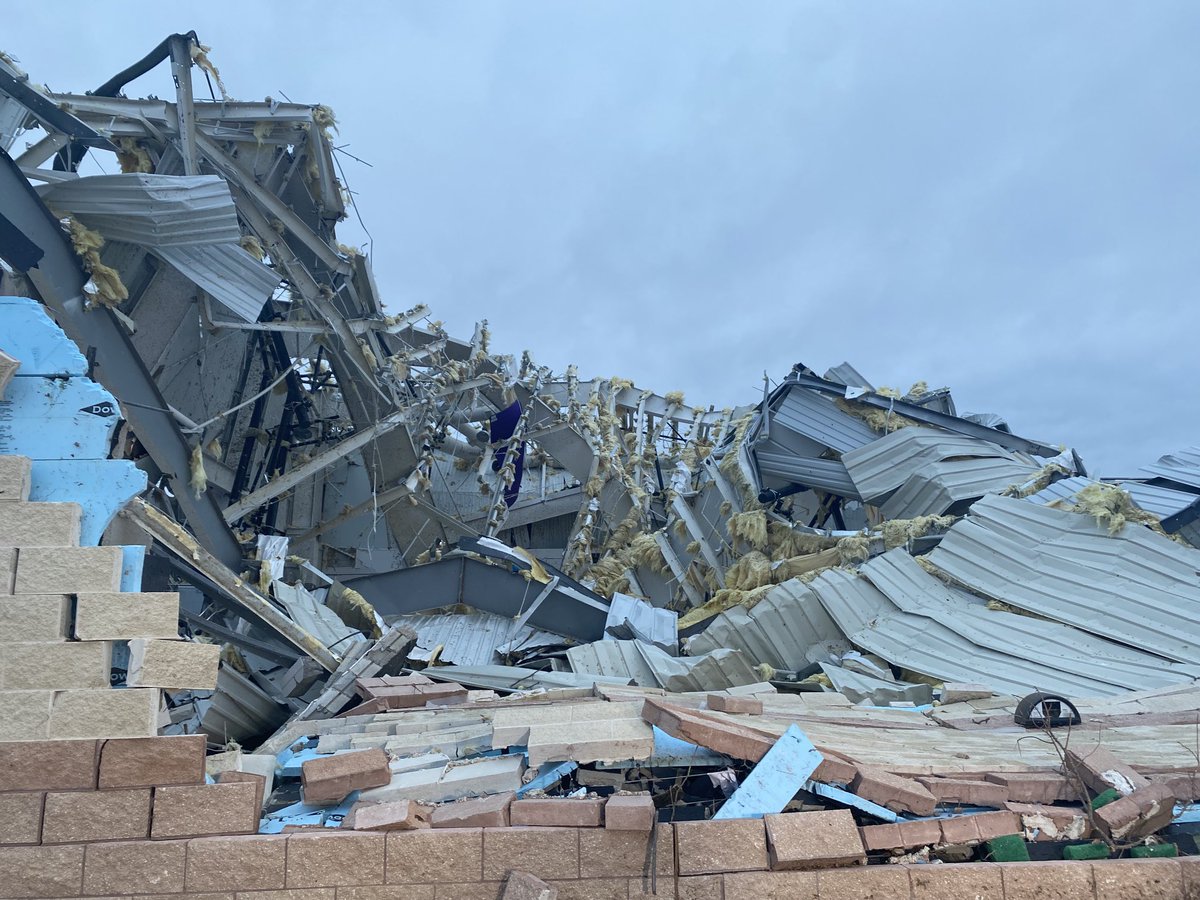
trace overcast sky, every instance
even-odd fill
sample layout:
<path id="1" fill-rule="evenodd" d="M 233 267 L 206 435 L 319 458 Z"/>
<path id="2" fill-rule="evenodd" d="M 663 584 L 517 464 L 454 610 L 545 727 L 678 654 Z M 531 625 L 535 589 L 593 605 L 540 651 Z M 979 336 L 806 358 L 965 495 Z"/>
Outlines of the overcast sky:
<path id="1" fill-rule="evenodd" d="M 136 60 L 170 32 L 197 30 L 235 98 L 287 97 L 331 105 L 340 119 L 339 145 L 372 165 L 341 159 L 370 235 L 377 280 L 392 311 L 425 301 L 454 334 L 468 336 L 477 318 L 489 319 L 495 351 L 529 351 L 558 370 L 575 361 L 584 375 L 620 375 L 657 391 L 684 390 L 690 403 L 723 406 L 755 399 L 764 370 L 780 379 L 797 360 L 819 371 L 848 359 L 876 384 L 951 386 L 961 411 L 999 411 L 1020 434 L 1077 447 L 1095 474 L 1119 475 L 1181 446 L 1200 443 L 1200 396 L 1196 374 L 1200 271 L 1200 4 L 1193 2 L 796 2 L 390 2 L 384 3 L 208 2 L 181 13 L 167 7 L 58 0 L 6 16 L 0 45 L 53 91 L 87 91 Z M 164 66 L 130 86 L 130 93 L 171 96 L 169 72 Z M 368 240 L 351 220 L 339 234 L 349 244 Z"/>

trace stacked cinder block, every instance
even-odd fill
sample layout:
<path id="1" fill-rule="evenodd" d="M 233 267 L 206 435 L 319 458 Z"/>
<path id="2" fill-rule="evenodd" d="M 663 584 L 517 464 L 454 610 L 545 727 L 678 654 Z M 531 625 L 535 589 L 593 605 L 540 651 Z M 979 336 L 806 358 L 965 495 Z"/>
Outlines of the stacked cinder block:
<path id="1" fill-rule="evenodd" d="M 81 508 L 78 504 L 29 502 L 32 462 L 24 457 L 0 456 L 0 741 L 126 737 L 155 735 L 162 688 L 214 688 L 219 647 L 181 642 L 177 634 L 178 598 L 174 593 L 121 593 L 122 555 L 121 547 L 80 547 Z M 115 689 L 110 685 L 112 646 L 118 640 L 130 640 L 132 661 L 127 688 Z"/>

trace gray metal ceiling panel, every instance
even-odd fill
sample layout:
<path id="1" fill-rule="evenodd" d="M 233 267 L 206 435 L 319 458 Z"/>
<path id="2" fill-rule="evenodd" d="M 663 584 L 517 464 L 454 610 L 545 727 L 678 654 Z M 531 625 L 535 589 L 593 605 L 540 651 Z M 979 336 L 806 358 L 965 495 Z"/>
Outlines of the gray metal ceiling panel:
<path id="1" fill-rule="evenodd" d="M 840 461 L 812 458 L 777 452 L 755 447 L 752 455 L 758 465 L 761 476 L 777 478 L 826 491 L 840 496 L 859 499 L 858 492 L 845 467 Z"/>
<path id="2" fill-rule="evenodd" d="M 394 627 L 403 625 L 411 628 L 418 634 L 417 651 L 409 655 L 427 657 L 437 646 L 442 648 L 438 658 L 445 663 L 468 666 L 490 665 L 498 661 L 500 647 L 525 648 L 562 644 L 563 640 L 560 636 L 519 625 L 514 618 L 484 612 L 473 611 L 464 613 L 412 614 L 384 618 L 387 624 Z"/>
<path id="3" fill-rule="evenodd" d="M 999 492 L 1013 485 L 1027 481 L 1038 470 L 1034 466 L 1006 458 L 983 457 L 955 459 L 928 463 L 913 473 L 902 486 L 883 503 L 880 510 L 886 519 L 903 519 L 926 515 L 941 515 L 958 503 L 976 499 L 990 492 Z"/>
<path id="4" fill-rule="evenodd" d="M 1160 477 L 1195 487 L 1200 487 L 1200 445 L 1181 449 L 1174 453 L 1165 455 L 1156 462 L 1140 469 L 1153 477 Z"/>
<path id="5" fill-rule="evenodd" d="M 791 386 L 770 415 L 770 428 L 782 426 L 842 453 L 864 446 L 877 438 L 878 434 L 860 419 L 841 410 L 833 401 L 814 392 L 797 386 Z"/>

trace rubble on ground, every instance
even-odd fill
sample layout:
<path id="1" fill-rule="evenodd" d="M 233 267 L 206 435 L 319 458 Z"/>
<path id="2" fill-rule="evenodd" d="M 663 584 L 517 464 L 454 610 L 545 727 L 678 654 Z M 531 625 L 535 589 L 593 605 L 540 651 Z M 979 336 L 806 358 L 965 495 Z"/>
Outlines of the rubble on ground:
<path id="1" fill-rule="evenodd" d="M 1169 453 L 1126 479 L 1096 479 L 1072 448 L 1019 436 L 998 414 L 959 414 L 949 389 L 876 387 L 848 363 L 819 374 L 799 363 L 739 408 L 714 409 L 616 377 L 587 379 L 492 349 L 486 322 L 455 338 L 422 306 L 388 315 L 366 256 L 336 240 L 348 197 L 327 106 L 194 98 L 193 64 L 215 72 L 194 34 L 171 36 L 145 64 L 170 63 L 177 87 L 170 100 L 121 95 L 132 69 L 90 93 L 51 94 L 0 56 L 0 647 L 0 881 L 19 896 L 284 890 L 379 884 L 479 885 L 492 897 L 556 896 L 601 881 L 615 895 L 836 895 L 848 883 L 893 894 L 946 879 L 946 890 L 1017 895 L 1033 871 L 1086 882 L 1087 896 L 1159 879 L 1165 896 L 1183 896 L 1182 868 L 1161 858 L 1195 855 L 1200 791 L 1200 449 Z M 114 152 L 122 174 L 80 175 L 86 156 Z"/>

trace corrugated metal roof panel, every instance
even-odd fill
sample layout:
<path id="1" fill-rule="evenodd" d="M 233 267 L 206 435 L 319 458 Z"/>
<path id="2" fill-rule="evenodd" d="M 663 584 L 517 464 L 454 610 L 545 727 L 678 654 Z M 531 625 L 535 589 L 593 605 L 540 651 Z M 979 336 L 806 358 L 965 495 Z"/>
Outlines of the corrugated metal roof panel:
<path id="1" fill-rule="evenodd" d="M 952 527 L 928 557 L 939 568 L 971 590 L 1107 638 L 1183 662 L 1200 659 L 1200 554 L 1140 526 L 1126 526 L 1114 536 L 1090 517 L 994 495 L 983 498 L 972 507 L 969 516 Z"/>
<path id="2" fill-rule="evenodd" d="M 787 453 L 774 452 L 760 448 L 754 448 L 752 453 L 762 475 L 779 478 L 846 497 L 858 499 L 858 492 L 845 467 L 840 461 L 805 457 Z"/>
<path id="3" fill-rule="evenodd" d="M 1159 477 L 1200 488 L 1200 445 L 1181 449 L 1174 453 L 1162 456 L 1158 461 L 1140 469 L 1154 477 Z"/>
<path id="4" fill-rule="evenodd" d="M 984 457 L 978 458 L 951 459 L 926 464 L 916 471 L 879 508 L 887 519 L 903 519 L 926 515 L 941 515 L 958 503 L 976 499 L 990 492 L 999 492 L 1012 485 L 1025 482 L 1038 470 L 1034 466 L 1007 458 Z"/>
<path id="5" fill-rule="evenodd" d="M 1133 481 L 1121 481 L 1118 485 L 1128 492 L 1137 506 L 1161 519 L 1178 513 L 1200 500 L 1200 495 L 1151 484 Z M 1025 499 L 1045 505 L 1058 501 L 1068 509 L 1073 503 L 1079 491 L 1096 481 L 1082 476 L 1075 476 L 1055 482 Z"/>
<path id="6" fill-rule="evenodd" d="M 848 362 L 844 362 L 827 370 L 823 376 L 826 380 L 852 387 L 861 387 L 873 390 L 871 383 Z"/>
<path id="7" fill-rule="evenodd" d="M 273 270 L 261 263 L 236 244 L 223 245 L 187 246 L 174 245 L 151 250 L 236 315 L 248 322 L 256 322 L 264 305 L 279 284 L 278 276 Z"/>
<path id="8" fill-rule="evenodd" d="M 759 676 L 739 652 L 729 649 L 719 649 L 702 656 L 673 658 L 655 647 L 638 641 L 599 641 L 570 648 L 566 654 L 575 673 L 632 678 L 639 686 L 660 687 L 673 692 L 719 690 L 760 681 Z"/>
<path id="9" fill-rule="evenodd" d="M 875 440 L 878 436 L 865 422 L 839 409 L 834 402 L 808 389 L 792 386 L 770 415 L 770 428 L 784 427 L 842 453 L 862 446 Z"/>
<path id="10" fill-rule="evenodd" d="M 393 626 L 404 625 L 414 629 L 418 633 L 417 649 L 412 655 L 416 658 L 427 658 L 437 646 L 443 646 L 439 658 L 443 663 L 467 666 L 491 665 L 498 659 L 497 648 L 511 645 L 514 649 L 563 644 L 563 637 L 518 625 L 515 619 L 490 613 L 473 611 L 464 613 L 411 614 L 386 618 L 386 623 Z"/>

